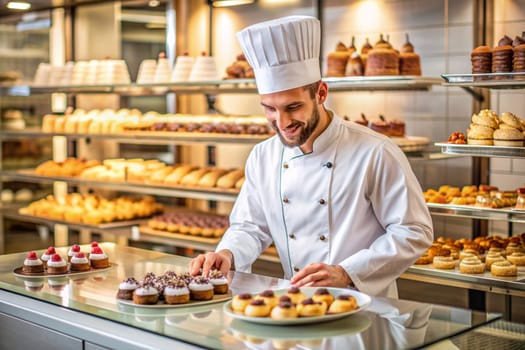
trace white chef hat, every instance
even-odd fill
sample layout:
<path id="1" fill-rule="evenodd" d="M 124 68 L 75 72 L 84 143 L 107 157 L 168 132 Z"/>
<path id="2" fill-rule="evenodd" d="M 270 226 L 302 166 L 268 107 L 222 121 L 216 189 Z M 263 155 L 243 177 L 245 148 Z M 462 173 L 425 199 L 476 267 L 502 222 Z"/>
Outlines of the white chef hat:
<path id="1" fill-rule="evenodd" d="M 254 71 L 259 94 L 267 94 L 291 89 L 307 85 L 321 80 L 321 75 L 319 63 L 320 41 L 320 23 L 318 19 L 308 16 L 289 16 L 256 24 L 248 27 L 237 33 L 237 37 L 246 58 Z"/>

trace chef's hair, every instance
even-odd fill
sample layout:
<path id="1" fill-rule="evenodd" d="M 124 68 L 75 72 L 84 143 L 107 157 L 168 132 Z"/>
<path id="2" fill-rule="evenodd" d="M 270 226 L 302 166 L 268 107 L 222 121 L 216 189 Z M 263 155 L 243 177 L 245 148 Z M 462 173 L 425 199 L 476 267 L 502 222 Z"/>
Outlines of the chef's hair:
<path id="1" fill-rule="evenodd" d="M 304 90 L 309 90 L 310 95 L 311 99 L 315 99 L 317 91 L 318 91 L 321 82 L 319 81 L 318 81 L 304 86 L 303 87 Z"/>

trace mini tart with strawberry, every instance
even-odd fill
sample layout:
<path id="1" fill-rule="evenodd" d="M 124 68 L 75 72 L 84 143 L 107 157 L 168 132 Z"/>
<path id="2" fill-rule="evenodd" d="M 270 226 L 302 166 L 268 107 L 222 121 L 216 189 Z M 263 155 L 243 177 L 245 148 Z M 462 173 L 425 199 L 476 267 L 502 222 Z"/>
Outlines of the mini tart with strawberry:
<path id="1" fill-rule="evenodd" d="M 70 262 L 73 256 L 74 256 L 81 251 L 80 246 L 77 244 L 73 244 L 75 245 L 71 246 L 69 250 L 67 256 L 68 258 L 68 262 Z"/>
<path id="2" fill-rule="evenodd" d="M 30 252 L 29 252 L 25 260 L 23 265 L 22 270 L 25 273 L 43 273 L 44 271 L 44 265 L 42 261 L 36 254 L 36 252 L 32 251 Z"/>
<path id="3" fill-rule="evenodd" d="M 51 258 L 47 263 L 47 273 L 50 274 L 64 274 L 68 272 L 68 268 L 67 263 L 59 254 L 54 254 Z"/>
<path id="4" fill-rule="evenodd" d="M 47 263 L 56 252 L 54 247 L 53 246 L 49 246 L 46 251 L 41 255 L 41 259 L 44 265 L 44 268 L 47 268 Z"/>
<path id="5" fill-rule="evenodd" d="M 108 257 L 99 246 L 94 246 L 96 247 L 93 247 L 89 256 L 90 265 L 95 269 L 106 268 L 110 266 Z"/>
<path id="6" fill-rule="evenodd" d="M 70 267 L 71 271 L 78 271 L 76 272 L 86 271 L 90 270 L 90 263 L 88 259 L 82 251 L 71 257 L 70 263 Z"/>

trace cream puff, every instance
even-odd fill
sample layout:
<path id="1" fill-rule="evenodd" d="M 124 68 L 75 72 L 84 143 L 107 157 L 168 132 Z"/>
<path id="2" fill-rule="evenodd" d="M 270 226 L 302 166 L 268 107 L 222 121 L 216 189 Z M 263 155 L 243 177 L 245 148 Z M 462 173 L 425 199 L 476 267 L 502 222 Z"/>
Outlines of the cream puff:
<path id="1" fill-rule="evenodd" d="M 358 308 L 357 301 L 353 296 L 345 294 L 344 294 L 337 296 L 337 297 L 330 306 L 327 312 L 330 313 L 339 313 L 348 312 L 354 310 Z"/>
<path id="2" fill-rule="evenodd" d="M 323 316 L 326 312 L 326 303 L 319 301 L 314 301 L 313 298 L 307 298 L 297 305 L 297 309 L 299 317 L 306 317 Z"/>
<path id="3" fill-rule="evenodd" d="M 265 290 L 261 292 L 254 298 L 256 299 L 260 299 L 264 300 L 267 305 L 271 308 L 275 307 L 278 303 L 278 298 L 275 294 L 273 290 Z"/>
<path id="4" fill-rule="evenodd" d="M 270 307 L 265 301 L 264 299 L 254 299 L 247 305 L 244 311 L 244 315 L 251 317 L 265 317 L 269 316 L 271 308 Z"/>
<path id="5" fill-rule="evenodd" d="M 297 318 L 298 314 L 297 310 L 295 306 L 292 302 L 280 302 L 279 304 L 272 309 L 270 313 L 270 317 L 273 319 L 279 320 L 284 319 Z"/>
<path id="6" fill-rule="evenodd" d="M 243 294 L 238 294 L 233 297 L 232 299 L 231 306 L 232 310 L 236 313 L 244 313 L 244 311 L 247 306 L 253 299 L 252 295 L 248 293 L 241 293 Z"/>
<path id="7" fill-rule="evenodd" d="M 321 302 L 325 304 L 325 309 L 329 309 L 328 308 L 334 300 L 333 296 L 327 288 L 318 288 L 314 293 L 312 297 L 313 300 L 317 302 Z"/>
<path id="8" fill-rule="evenodd" d="M 298 304 L 303 300 L 307 298 L 305 294 L 297 287 L 290 287 L 287 291 L 286 295 L 291 299 L 292 303 L 293 303 L 297 305 Z"/>

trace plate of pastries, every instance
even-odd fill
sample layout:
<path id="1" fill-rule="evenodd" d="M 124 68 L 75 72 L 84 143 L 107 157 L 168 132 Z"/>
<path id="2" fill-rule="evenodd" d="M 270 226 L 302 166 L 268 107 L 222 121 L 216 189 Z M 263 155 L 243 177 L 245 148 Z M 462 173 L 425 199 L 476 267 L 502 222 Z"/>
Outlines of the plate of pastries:
<path id="1" fill-rule="evenodd" d="M 231 293 L 229 289 L 229 283 L 226 277 L 219 270 L 212 270 L 207 277 L 200 275 L 196 276 L 192 276 L 188 273 L 177 273 L 173 271 L 167 271 L 160 275 L 150 272 L 146 273 L 142 280 L 138 280 L 134 277 L 128 277 L 120 283 L 116 296 L 118 303 L 139 307 L 152 308 L 171 308 L 180 307 L 197 306 L 225 301 L 231 299 Z"/>
<path id="2" fill-rule="evenodd" d="M 39 278 L 45 276 L 51 276 L 55 277 L 69 275 L 73 275 L 85 273 L 96 272 L 110 268 L 113 264 L 109 260 L 108 256 L 98 244 L 94 240 L 88 249 L 75 244 L 70 247 L 65 255 L 61 254 L 52 246 L 48 247 L 40 256 L 37 252 L 33 251 L 28 252 L 22 266 L 15 268 L 12 272 L 17 276 L 26 278 L 30 277 Z"/>
<path id="3" fill-rule="evenodd" d="M 340 319 L 363 310 L 371 303 L 371 298 L 367 295 L 350 289 L 321 287 L 291 287 L 287 289 L 265 290 L 255 294 L 243 293 L 235 295 L 231 300 L 224 304 L 223 309 L 226 314 L 233 318 L 254 323 L 273 325 L 288 325 L 320 323 Z"/>

